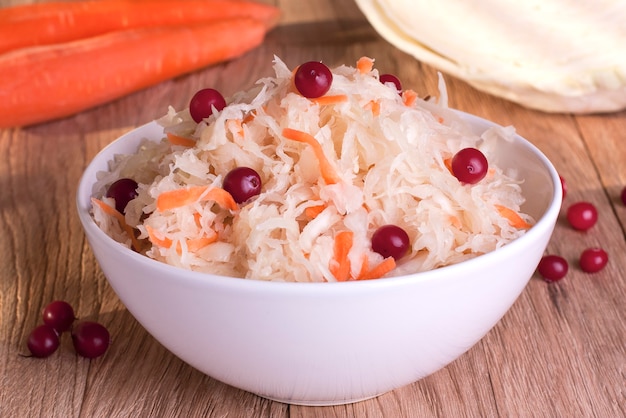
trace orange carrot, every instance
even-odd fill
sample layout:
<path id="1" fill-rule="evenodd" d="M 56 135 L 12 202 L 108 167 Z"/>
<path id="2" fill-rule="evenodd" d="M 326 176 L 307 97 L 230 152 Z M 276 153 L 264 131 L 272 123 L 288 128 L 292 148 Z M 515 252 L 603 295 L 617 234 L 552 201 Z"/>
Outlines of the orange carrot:
<path id="1" fill-rule="evenodd" d="M 169 142 L 173 145 L 185 146 L 186 147 L 191 147 L 195 146 L 196 142 L 195 140 L 189 138 L 185 138 L 171 133 L 167 133 L 167 138 Z"/>
<path id="2" fill-rule="evenodd" d="M 402 97 L 403 103 L 407 106 L 411 106 L 414 104 L 418 97 L 417 93 L 415 91 L 408 89 L 410 90 L 406 90 L 402 93 Z"/>
<path id="3" fill-rule="evenodd" d="M 211 236 L 189 239 L 185 240 L 187 248 L 190 252 L 194 252 L 212 243 L 216 242 L 218 237 L 216 233 Z M 148 238 L 153 245 L 168 249 L 172 246 L 173 242 L 170 238 L 164 237 L 162 238 L 158 237 L 154 230 L 150 225 L 146 225 L 146 229 L 148 233 Z M 182 246 L 180 242 L 177 242 L 176 251 L 179 255 L 182 254 Z"/>
<path id="4" fill-rule="evenodd" d="M 228 119 L 226 122 L 226 126 L 230 132 L 234 135 L 238 135 L 242 137 L 244 136 L 243 121 L 240 119 Z"/>
<path id="5" fill-rule="evenodd" d="M 457 228 L 457 229 L 461 229 L 463 225 L 462 224 L 461 220 L 456 216 L 452 215 L 449 215 L 448 218 L 450 222 L 450 224 Z"/>
<path id="6" fill-rule="evenodd" d="M 366 57 L 365 56 L 358 59 L 356 64 L 357 70 L 358 68 L 359 73 L 364 74 L 369 73 L 372 69 L 374 64 L 374 60 L 372 58 Z"/>
<path id="7" fill-rule="evenodd" d="M 95 198 L 91 198 L 92 204 L 96 205 L 102 209 L 107 215 L 112 216 L 116 219 L 127 234 L 131 240 L 132 247 L 137 250 L 140 248 L 139 242 L 138 242 L 134 233 L 134 229 L 129 225 L 126 222 L 124 215 L 115 209 L 114 207 L 110 206 L 101 200 Z"/>
<path id="8" fill-rule="evenodd" d="M 217 234 L 207 237 L 194 238 L 185 240 L 186 245 L 189 252 L 195 252 L 217 241 Z M 182 254 L 182 246 L 180 242 L 177 242 L 176 249 L 177 254 L 180 255 Z"/>
<path id="9" fill-rule="evenodd" d="M 198 251 L 198 250 L 207 246 L 212 243 L 216 242 L 218 237 L 217 233 L 207 237 L 203 237 L 192 239 L 188 239 L 186 242 L 188 250 L 192 252 Z"/>
<path id="10" fill-rule="evenodd" d="M 369 260 L 367 256 L 368 255 L 364 255 L 362 261 L 361 268 L 357 277 L 357 280 L 366 276 L 369 270 Z"/>
<path id="11" fill-rule="evenodd" d="M 348 96 L 344 94 L 339 94 L 341 95 L 335 95 L 323 96 L 315 98 L 310 99 L 310 100 L 319 105 L 331 105 L 339 103 L 345 102 L 348 100 Z"/>
<path id="12" fill-rule="evenodd" d="M 453 174 L 452 165 L 452 157 L 448 157 L 443 160 L 444 164 L 450 173 Z"/>
<path id="13" fill-rule="evenodd" d="M 520 215 L 516 212 L 509 208 L 501 205 L 495 205 L 496 208 L 501 215 L 508 220 L 510 225 L 516 228 L 521 229 L 528 229 L 532 226 L 522 219 Z"/>
<path id="14" fill-rule="evenodd" d="M 279 9 L 273 6 L 250 1 L 216 0 L 162 0 L 140 1 L 117 0 L 97 1 L 91 0 L 78 2 L 69 1 L 29 4 L 0 9 L 0 53 L 26 47 L 62 43 L 82 39 L 120 30 L 143 27 L 185 25 L 243 17 L 252 18 L 263 23 L 268 30 L 277 24 L 279 16 Z"/>
<path id="15" fill-rule="evenodd" d="M 195 186 L 189 188 L 179 189 L 163 192 L 157 197 L 156 203 L 156 207 L 159 212 L 178 208 L 201 201 L 213 200 L 224 209 L 236 210 L 238 207 L 231 194 L 225 190 L 217 187 L 201 186 Z"/>
<path id="16" fill-rule="evenodd" d="M 252 111 L 246 115 L 242 121 L 242 123 L 246 123 L 250 122 L 254 120 L 256 116 L 256 111 Z"/>
<path id="17" fill-rule="evenodd" d="M 320 205 L 310 206 L 305 209 L 305 214 L 308 218 L 313 219 L 317 217 L 326 207 L 326 205 L 321 204 L 323 205 Z"/>
<path id="18" fill-rule="evenodd" d="M 195 223 L 198 228 L 200 228 L 202 227 L 201 222 L 202 214 L 198 212 L 194 212 L 193 216 L 194 218 Z"/>
<path id="19" fill-rule="evenodd" d="M 313 148 L 314 153 L 318 160 L 322 177 L 327 184 L 334 184 L 339 182 L 340 178 L 326 157 L 320 143 L 311 135 L 305 132 L 288 128 L 284 128 L 282 134 L 287 138 L 296 141 L 305 143 L 309 145 Z"/>
<path id="20" fill-rule="evenodd" d="M 289 91 L 295 93 L 300 94 L 295 84 L 295 75 L 297 72 L 299 68 L 299 65 L 292 69 L 291 74 L 291 81 Z"/>
<path id="21" fill-rule="evenodd" d="M 394 269 L 396 265 L 394 257 L 387 257 L 380 263 L 370 270 L 365 273 L 366 274 L 361 274 L 358 278 L 358 280 L 367 280 L 380 278 L 382 277 Z"/>
<path id="22" fill-rule="evenodd" d="M 342 231 L 337 233 L 335 237 L 333 253 L 334 255 L 330 263 L 329 268 L 334 277 L 339 281 L 347 281 L 350 277 L 351 266 L 348 256 L 350 250 L 353 244 L 353 231 Z"/>
<path id="23" fill-rule="evenodd" d="M 150 226 L 146 224 L 146 229 L 148 234 L 148 238 L 152 244 L 157 246 L 160 247 L 166 248 L 170 248 L 172 244 L 172 240 L 166 237 L 162 238 L 158 237 L 155 233 L 154 229 Z"/>
<path id="24" fill-rule="evenodd" d="M 378 116 L 380 113 L 380 102 L 377 100 L 371 100 L 366 106 L 366 108 L 369 108 L 374 116 Z"/>
<path id="25" fill-rule="evenodd" d="M 239 56 L 260 44 L 265 36 L 265 24 L 247 17 L 193 26 L 144 28 L 116 32 L 85 40 L 45 47 L 28 48 L 0 55 L 0 127 L 24 126 L 67 116 L 104 103 L 179 75 Z"/>

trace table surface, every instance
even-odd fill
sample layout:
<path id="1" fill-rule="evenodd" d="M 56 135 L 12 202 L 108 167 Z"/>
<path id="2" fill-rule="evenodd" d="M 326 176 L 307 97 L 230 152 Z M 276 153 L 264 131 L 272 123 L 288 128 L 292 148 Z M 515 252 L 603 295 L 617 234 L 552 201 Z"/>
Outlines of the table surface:
<path id="1" fill-rule="evenodd" d="M 606 417 L 626 416 L 626 208 L 618 197 L 626 182 L 626 112 L 598 115 L 549 114 L 531 110 L 480 92 L 458 79 L 446 76 L 451 106 L 517 129 L 551 159 L 568 184 L 568 192 L 548 252 L 562 255 L 571 263 L 567 278 L 551 285 L 534 276 L 510 311 L 481 341 L 449 366 L 415 383 L 370 400 L 347 405 L 327 407 L 294 406 L 271 401 L 220 383 L 182 362 L 151 337 L 128 312 L 107 283 L 88 246 L 76 214 L 74 200 L 79 177 L 95 153 L 118 136 L 165 113 L 168 104 L 180 109 L 199 87 L 219 85 L 225 95 L 250 86 L 256 79 L 270 74 L 273 53 L 281 57 L 291 67 L 310 59 L 322 60 L 331 66 L 354 63 L 363 54 L 375 58 L 377 67 L 396 74 L 421 95 L 436 91 L 437 70 L 416 61 L 384 41 L 372 28 L 351 0 L 320 0 L 316 2 L 266 0 L 282 8 L 282 20 L 263 45 L 239 59 L 168 81 L 66 119 L 25 128 L 0 130 L 0 417 L 144 417 L 148 416 L 271 417 L 425 417 L 429 416 Z M 91 361 L 76 356 L 65 338 L 59 351 L 47 359 L 23 358 L 26 337 L 39 322 L 42 308 L 55 298 L 70 301 L 80 318 L 97 320 L 108 326 L 114 343 L 103 357 Z M 565 207 L 579 200 L 591 201 L 599 210 L 599 222 L 588 232 L 573 231 L 564 218 Z M 582 249 L 599 245 L 609 252 L 609 265 L 600 273 L 586 274 L 579 269 L 577 261 Z M 2 7 L 26 2 L 0 1 Z"/>

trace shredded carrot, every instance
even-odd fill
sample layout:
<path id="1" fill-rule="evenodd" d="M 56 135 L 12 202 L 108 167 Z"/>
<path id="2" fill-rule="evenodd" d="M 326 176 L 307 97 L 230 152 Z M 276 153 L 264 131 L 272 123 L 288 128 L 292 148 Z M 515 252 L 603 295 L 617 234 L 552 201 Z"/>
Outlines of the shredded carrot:
<path id="1" fill-rule="evenodd" d="M 444 164 L 451 174 L 453 174 L 452 165 L 452 159 L 453 158 L 449 157 L 443 160 Z"/>
<path id="2" fill-rule="evenodd" d="M 177 189 L 161 193 L 157 198 L 156 205 L 158 211 L 160 212 L 181 207 L 200 201 L 213 200 L 224 209 L 234 210 L 238 207 L 231 194 L 222 188 L 203 186 L 196 186 L 184 189 Z"/>
<path id="3" fill-rule="evenodd" d="M 458 217 L 453 215 L 449 215 L 449 217 L 448 217 L 451 224 L 452 225 L 458 229 L 461 229 L 462 227 L 462 223 Z"/>
<path id="4" fill-rule="evenodd" d="M 195 146 L 196 142 L 195 140 L 189 138 L 185 138 L 171 133 L 167 133 L 167 138 L 169 142 L 173 145 L 185 146 L 186 147 L 191 147 Z"/>
<path id="5" fill-rule="evenodd" d="M 509 221 L 510 225 L 516 228 L 521 229 L 530 229 L 531 225 L 522 219 L 518 213 L 511 209 L 507 207 L 500 205 L 495 205 L 495 206 L 499 213 Z"/>
<path id="6" fill-rule="evenodd" d="M 189 239 L 185 241 L 188 251 L 193 253 L 217 241 L 218 236 L 215 234 L 209 237 L 204 237 Z M 182 245 L 178 241 L 176 248 L 177 254 L 182 255 Z"/>
<path id="7" fill-rule="evenodd" d="M 351 265 L 348 256 L 350 250 L 353 244 L 353 231 L 340 231 L 335 237 L 333 253 L 334 255 L 330 263 L 329 268 L 334 277 L 339 281 L 347 281 L 350 277 Z"/>
<path id="8" fill-rule="evenodd" d="M 125 219 L 123 215 L 113 207 L 98 199 L 92 197 L 91 199 L 92 203 L 97 205 L 98 206 L 108 215 L 115 217 L 122 225 L 126 225 Z"/>
<path id="9" fill-rule="evenodd" d="M 341 95 L 333 95 L 323 96 L 316 98 L 314 98 L 310 99 L 310 100 L 319 105 L 331 105 L 339 103 L 345 102 L 348 100 L 348 96 L 344 94 L 339 94 Z"/>
<path id="10" fill-rule="evenodd" d="M 296 141 L 305 143 L 309 145 L 313 148 L 314 153 L 318 160 L 322 177 L 327 184 L 333 184 L 338 183 L 340 179 L 334 168 L 331 165 L 329 161 L 326 157 L 320 143 L 311 135 L 305 132 L 288 128 L 284 128 L 282 134 L 287 138 Z"/>
<path id="11" fill-rule="evenodd" d="M 367 280 L 380 278 L 382 277 L 394 269 L 396 265 L 394 257 L 387 257 L 380 263 L 364 274 L 363 273 L 363 269 L 357 280 Z"/>
<path id="12" fill-rule="evenodd" d="M 357 60 L 356 66 L 359 72 L 359 73 L 364 74 L 369 73 L 372 69 L 374 64 L 374 60 L 371 58 L 363 56 Z"/>
<path id="13" fill-rule="evenodd" d="M 437 121 L 441 124 L 445 123 L 444 122 L 444 118 L 440 116 L 437 118 Z"/>
<path id="14" fill-rule="evenodd" d="M 417 93 L 412 90 L 408 89 L 404 91 L 403 90 L 402 97 L 403 103 L 407 106 L 411 106 L 414 104 L 418 97 Z"/>
<path id="15" fill-rule="evenodd" d="M 212 236 L 188 239 L 185 241 L 188 251 L 193 252 L 205 247 L 208 245 L 217 241 L 218 236 L 215 232 Z M 166 237 L 160 238 L 152 227 L 146 224 L 146 229 L 148 233 L 148 237 L 152 244 L 160 247 L 169 249 L 173 243 L 171 239 Z M 180 242 L 177 242 L 176 251 L 179 255 L 182 254 L 182 246 Z"/>
<path id="16" fill-rule="evenodd" d="M 228 119 L 226 122 L 226 126 L 230 132 L 234 135 L 238 135 L 242 137 L 243 137 L 244 133 L 243 127 L 242 123 L 244 122 L 240 119 Z"/>
<path id="17" fill-rule="evenodd" d="M 201 228 L 201 222 L 202 214 L 199 212 L 194 212 L 193 216 L 194 218 L 195 223 L 198 228 Z"/>
<path id="18" fill-rule="evenodd" d="M 365 254 L 362 261 L 361 268 L 357 277 L 357 281 L 358 280 L 363 277 L 366 277 L 367 273 L 369 269 L 369 258 Z"/>
<path id="19" fill-rule="evenodd" d="M 320 205 L 310 206 L 306 208 L 304 213 L 308 218 L 313 219 L 317 217 L 326 207 L 326 205 L 321 204 L 323 205 Z"/>
<path id="20" fill-rule="evenodd" d="M 148 238 L 152 243 L 154 245 L 165 248 L 170 248 L 172 244 L 172 240 L 166 237 L 160 238 L 157 236 L 154 230 L 150 225 L 146 225 L 146 229 L 148 234 Z"/>
<path id="21" fill-rule="evenodd" d="M 94 204 L 101 208 L 107 215 L 112 216 L 116 219 L 127 234 L 131 240 L 131 245 L 135 250 L 139 250 L 140 244 L 137 239 L 134 233 L 134 229 L 129 225 L 126 222 L 124 215 L 115 209 L 114 207 L 110 206 L 101 200 L 95 198 L 91 198 L 92 204 Z"/>
<path id="22" fill-rule="evenodd" d="M 295 84 L 295 76 L 300 66 L 299 65 L 294 68 L 293 69 L 291 73 L 291 80 L 290 87 L 289 91 L 292 92 L 299 94 L 300 94 Z"/>
<path id="23" fill-rule="evenodd" d="M 377 100 L 371 100 L 366 106 L 366 108 L 369 108 L 374 116 L 378 116 L 380 113 L 380 102 Z"/>
<path id="24" fill-rule="evenodd" d="M 245 123 L 246 123 L 250 122 L 254 120 L 256 116 L 256 112 L 255 111 L 251 111 L 251 112 L 247 114 L 244 118 L 242 122 Z"/>
<path id="25" fill-rule="evenodd" d="M 164 211 L 188 205 L 199 201 L 201 196 L 206 192 L 207 188 L 208 187 L 200 186 L 183 189 L 177 189 L 161 193 L 158 197 L 156 203 L 158 212 Z"/>

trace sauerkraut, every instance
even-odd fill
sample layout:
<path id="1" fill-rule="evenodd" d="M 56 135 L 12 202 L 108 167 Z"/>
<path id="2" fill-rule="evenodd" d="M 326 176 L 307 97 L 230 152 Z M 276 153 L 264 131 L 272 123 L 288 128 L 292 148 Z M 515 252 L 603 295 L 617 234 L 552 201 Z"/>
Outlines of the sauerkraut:
<path id="1" fill-rule="evenodd" d="M 378 227 L 390 224 L 403 228 L 411 239 L 408 253 L 391 264 L 393 268 L 384 271 L 383 278 L 429 270 L 456 263 L 496 250 L 522 235 L 534 221 L 519 210 L 523 202 L 519 178 L 491 164 L 487 176 L 476 184 L 463 184 L 450 172 L 449 161 L 461 148 L 472 147 L 481 150 L 488 159 L 496 141 L 510 140 L 514 128 L 493 127 L 479 136 L 470 131 L 454 111 L 447 108 L 445 86 L 440 76 L 439 98 L 418 99 L 409 89 L 401 94 L 390 84 L 382 84 L 376 67 L 344 66 L 332 68 L 333 80 L 325 102 L 304 97 L 293 87 L 293 72 L 276 56 L 273 63 L 275 76 L 260 79 L 250 90 L 240 92 L 227 99 L 227 106 L 200 123 L 193 122 L 188 109 L 170 109 L 158 122 L 164 129 L 162 140 L 145 140 L 135 154 L 115 156 L 108 171 L 100 173 L 94 189 L 94 200 L 114 208 L 116 202 L 104 196 L 109 185 L 119 178 L 133 178 L 138 184 L 137 197 L 129 202 L 122 219 L 99 205 L 93 205 L 94 220 L 111 238 L 155 260 L 196 271 L 232 277 L 273 281 L 330 282 L 338 281 L 336 237 L 345 230 L 353 237 L 342 262 L 348 273 L 339 280 L 355 280 L 373 277 L 367 274 L 386 260 L 371 248 L 371 236 Z M 260 194 L 235 207 L 225 207 L 209 197 L 211 189 L 219 189 L 227 172 L 237 167 L 253 168 L 263 181 Z M 201 185 L 207 191 L 197 198 L 172 209 L 158 210 L 156 202 L 160 195 L 176 190 L 188 191 Z M 319 157 L 310 144 L 288 139 L 283 134 L 287 128 L 313 135 L 338 181 L 326 182 Z M 171 138 L 185 138 L 188 143 L 181 145 Z"/>

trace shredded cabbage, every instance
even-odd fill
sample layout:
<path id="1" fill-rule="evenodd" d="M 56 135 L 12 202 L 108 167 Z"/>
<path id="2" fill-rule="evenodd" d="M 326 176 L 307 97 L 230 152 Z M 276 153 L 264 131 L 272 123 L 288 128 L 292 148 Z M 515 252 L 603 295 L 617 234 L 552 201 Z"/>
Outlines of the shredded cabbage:
<path id="1" fill-rule="evenodd" d="M 198 124 L 191 119 L 188 109 L 177 111 L 172 108 L 158 122 L 165 129 L 162 141 L 145 140 L 135 154 L 115 156 L 108 172 L 99 173 L 94 196 L 113 206 L 111 199 L 104 196 L 108 186 L 118 178 L 129 177 L 138 182 L 138 195 L 125 209 L 125 223 L 138 231 L 139 252 L 154 259 L 183 268 L 225 276 L 278 281 L 337 281 L 331 272 L 335 234 L 341 231 L 352 231 L 354 238 L 349 254 L 351 278 L 357 278 L 364 262 L 373 267 L 384 259 L 371 249 L 370 237 L 380 225 L 395 224 L 407 232 L 411 241 L 409 254 L 399 259 L 386 277 L 424 271 L 459 262 L 493 251 L 522 235 L 526 229 L 513 226 L 496 208 L 498 204 L 519 213 L 523 199 L 519 180 L 491 165 L 487 177 L 472 186 L 459 183 L 445 164 L 461 148 L 476 147 L 488 157 L 495 141 L 511 139 L 514 129 L 494 127 L 480 136 L 474 135 L 448 106 L 444 82 L 440 79 L 440 101 L 419 99 L 408 107 L 395 89 L 380 82 L 377 68 L 364 73 L 345 65 L 333 69 L 333 83 L 327 95 L 347 95 L 347 100 L 323 106 L 298 94 L 292 86 L 292 72 L 278 57 L 274 58 L 275 76 L 260 79 L 252 89 L 234 94 L 225 108 Z M 195 186 L 221 187 L 225 174 L 241 165 L 257 170 L 263 182 L 261 194 L 229 211 L 211 200 L 202 200 L 170 210 L 156 211 L 156 199 L 163 192 Z M 281 133 L 286 127 L 314 135 L 341 181 L 327 185 L 321 176 L 319 163 L 310 145 L 285 138 Z M 94 204 L 94 219 L 109 236 L 130 248 L 131 240 L 119 223 Z M 166 133 L 196 140 L 193 148 L 168 143 Z M 198 247 L 191 244 L 206 237 L 217 237 L 215 241 Z M 308 213 L 309 208 L 321 208 L 314 217 Z M 520 213 L 522 219 L 532 225 L 530 216 Z"/>

